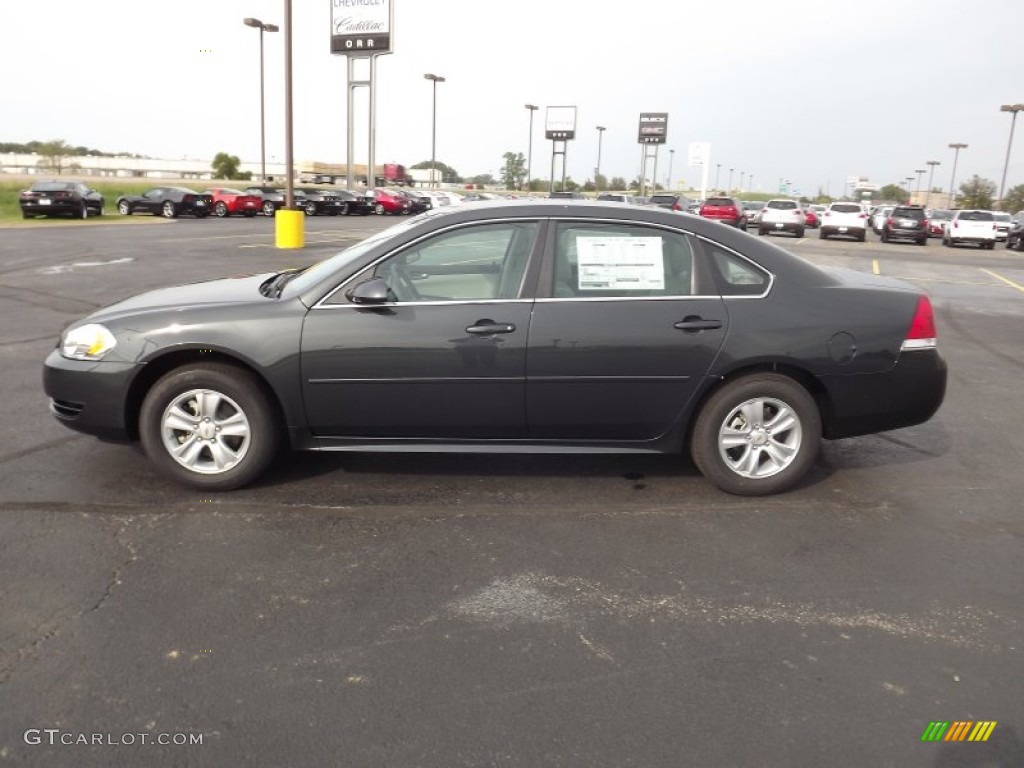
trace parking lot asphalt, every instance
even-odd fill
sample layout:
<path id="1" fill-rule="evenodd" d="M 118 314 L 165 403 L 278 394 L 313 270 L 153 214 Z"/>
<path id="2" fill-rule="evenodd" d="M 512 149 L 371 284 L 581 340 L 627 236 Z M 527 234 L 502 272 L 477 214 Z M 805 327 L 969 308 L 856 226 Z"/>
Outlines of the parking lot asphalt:
<path id="1" fill-rule="evenodd" d="M 1024 398 L 1020 397 L 1024 357 L 1024 256 L 1014 252 L 832 240 L 771 238 L 811 261 L 897 277 L 923 286 L 932 297 L 950 377 L 946 401 L 934 420 L 914 428 L 825 444 L 816 466 L 795 491 L 769 498 L 743 499 L 718 493 L 683 457 L 296 454 L 283 460 L 256 487 L 204 497 L 156 475 L 139 451 L 72 433 L 50 418 L 40 382 L 42 362 L 64 324 L 127 295 L 168 284 L 310 264 L 397 218 L 310 218 L 302 251 L 275 250 L 272 221 L 260 219 L 156 222 L 150 227 L 48 226 L 0 230 L 0 378 L 8 409 L 0 434 L 0 765 L 670 766 L 1024 766 L 1024 699 L 1020 694 L 1024 581 Z M 921 742 L 930 721 L 998 721 L 986 743 Z M 179 734 L 202 737 L 191 746 L 142 744 L 140 735 Z M 57 729 L 56 743 L 32 743 L 31 729 Z M 82 736 L 104 735 L 103 743 L 61 744 Z"/>

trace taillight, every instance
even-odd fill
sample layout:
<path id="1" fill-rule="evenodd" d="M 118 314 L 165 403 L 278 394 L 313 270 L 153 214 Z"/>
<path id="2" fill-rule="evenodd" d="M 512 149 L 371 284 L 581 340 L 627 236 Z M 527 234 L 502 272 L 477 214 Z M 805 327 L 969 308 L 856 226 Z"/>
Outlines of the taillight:
<path id="1" fill-rule="evenodd" d="M 937 335 L 935 326 L 933 309 L 929 298 L 925 294 L 918 297 L 917 306 L 906 337 L 901 346 L 901 350 L 928 349 L 937 347 Z"/>
<path id="2" fill-rule="evenodd" d="M 893 217 L 889 216 L 886 221 L 887 225 L 891 227 L 892 226 L 894 225 L 894 221 Z"/>
<path id="3" fill-rule="evenodd" d="M 859 214 L 858 218 L 862 219 L 866 219 L 868 215 L 862 212 L 863 213 Z"/>
<path id="4" fill-rule="evenodd" d="M 956 228 L 957 228 L 959 223 L 958 220 L 953 220 L 953 227 Z"/>
<path id="5" fill-rule="evenodd" d="M 682 207 L 677 203 L 676 203 L 671 206 L 671 210 L 678 211 L 682 210 Z"/>

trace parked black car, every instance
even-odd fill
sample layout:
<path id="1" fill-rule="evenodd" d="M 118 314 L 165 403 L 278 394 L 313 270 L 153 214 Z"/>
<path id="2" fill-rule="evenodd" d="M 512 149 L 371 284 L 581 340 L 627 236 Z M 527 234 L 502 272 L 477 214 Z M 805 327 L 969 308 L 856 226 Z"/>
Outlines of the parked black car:
<path id="1" fill-rule="evenodd" d="M 901 239 L 912 240 L 919 245 L 926 245 L 929 237 L 928 224 L 924 208 L 920 206 L 896 206 L 885 219 L 882 224 L 880 235 L 882 242 Z"/>
<path id="2" fill-rule="evenodd" d="M 433 208 L 433 201 L 428 197 L 420 194 L 412 190 L 398 190 L 393 193 L 401 196 L 410 201 L 410 206 L 408 210 L 408 214 L 418 214 Z"/>
<path id="3" fill-rule="evenodd" d="M 286 189 L 270 186 L 251 186 L 243 190 L 243 194 L 257 195 L 263 198 L 262 214 L 273 217 L 278 209 L 284 207 L 286 199 Z M 300 189 L 293 188 L 293 197 L 295 206 L 304 207 L 304 199 Z"/>
<path id="4" fill-rule="evenodd" d="M 343 213 L 347 215 L 371 215 L 375 213 L 375 197 L 370 194 L 360 194 L 342 189 L 338 189 L 334 192 L 344 204 Z"/>
<path id="5" fill-rule="evenodd" d="M 1012 224 L 1007 237 L 1006 244 L 1006 248 L 1013 250 L 1024 251 L 1024 219 L 1016 219 Z"/>
<path id="6" fill-rule="evenodd" d="M 119 197 L 117 201 L 117 210 L 123 215 L 131 215 L 138 212 L 161 215 L 167 218 L 175 218 L 183 214 L 189 214 L 201 219 L 210 215 L 213 209 L 213 196 L 186 188 L 174 187 L 157 187 L 147 191 L 142 195 L 130 195 Z"/>
<path id="7" fill-rule="evenodd" d="M 227 490 L 251 482 L 266 469 L 283 442 L 297 449 L 364 451 L 679 453 L 687 449 L 706 478 L 730 493 L 756 495 L 782 491 L 802 478 L 814 462 L 821 441 L 916 425 L 932 417 L 944 398 L 947 367 L 938 349 L 931 301 L 917 286 L 863 272 L 819 267 L 763 240 L 707 220 L 647 207 L 561 200 L 444 207 L 400 223 L 308 268 L 159 289 L 112 305 L 68 326 L 45 362 L 43 382 L 54 415 L 70 428 L 112 439 L 140 439 L 149 458 L 169 476 L 200 489 Z"/>
<path id="8" fill-rule="evenodd" d="M 32 184 L 29 189 L 21 192 L 19 196 L 19 203 L 23 218 L 30 219 L 39 216 L 67 215 L 76 218 L 85 219 L 90 215 L 103 216 L 104 197 L 100 193 L 79 182 L 55 181 L 40 181 Z"/>
<path id="9" fill-rule="evenodd" d="M 322 215 L 335 216 L 346 212 L 347 205 L 336 190 L 311 187 L 295 188 L 294 192 L 297 198 L 301 196 L 303 202 L 299 203 L 307 216 Z"/>

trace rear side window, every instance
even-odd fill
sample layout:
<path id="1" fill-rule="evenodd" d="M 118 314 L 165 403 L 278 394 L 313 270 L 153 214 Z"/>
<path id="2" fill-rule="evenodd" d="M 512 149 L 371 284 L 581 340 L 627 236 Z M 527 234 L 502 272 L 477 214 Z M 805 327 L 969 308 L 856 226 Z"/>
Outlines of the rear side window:
<path id="1" fill-rule="evenodd" d="M 778 201 L 770 201 L 767 205 L 768 208 L 782 210 L 792 210 L 798 207 L 795 201 L 780 200 Z"/>
<path id="2" fill-rule="evenodd" d="M 759 296 L 766 292 L 770 283 L 770 275 L 760 267 L 734 253 L 714 244 L 705 242 L 705 246 L 710 253 L 716 285 L 723 296 Z"/>

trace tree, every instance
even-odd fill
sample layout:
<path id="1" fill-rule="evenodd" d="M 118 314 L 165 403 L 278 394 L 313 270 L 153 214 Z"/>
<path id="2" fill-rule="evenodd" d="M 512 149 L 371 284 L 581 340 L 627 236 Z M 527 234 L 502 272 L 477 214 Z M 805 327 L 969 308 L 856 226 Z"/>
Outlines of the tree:
<path id="1" fill-rule="evenodd" d="M 510 152 L 504 153 L 503 158 L 505 163 L 501 171 L 502 182 L 507 190 L 516 190 L 521 188 L 526 175 L 526 159 L 522 153 Z"/>
<path id="2" fill-rule="evenodd" d="M 468 180 L 468 181 L 478 187 L 494 186 L 496 180 L 494 178 L 490 173 L 476 175 Z"/>
<path id="3" fill-rule="evenodd" d="M 609 188 L 608 181 L 607 177 L 603 174 L 596 174 L 594 181 L 594 189 L 602 191 L 607 191 Z"/>
<path id="4" fill-rule="evenodd" d="M 959 208 L 971 208 L 988 210 L 993 208 L 996 191 L 996 184 L 989 180 L 981 178 L 976 174 L 960 186 Z"/>
<path id="5" fill-rule="evenodd" d="M 453 168 L 439 161 L 431 162 L 430 159 L 416 164 L 409 167 L 412 169 L 427 169 L 434 168 L 440 172 L 441 176 L 441 181 L 447 183 L 460 183 L 464 180 L 459 173 Z"/>
<path id="6" fill-rule="evenodd" d="M 239 169 L 240 161 L 239 157 L 231 155 L 225 152 L 218 152 L 215 156 L 211 165 L 216 177 L 229 180 L 239 178 Z"/>
<path id="7" fill-rule="evenodd" d="M 1006 192 L 1001 204 L 1002 210 L 1013 213 L 1024 210 L 1024 183 L 1011 188 Z"/>
<path id="8" fill-rule="evenodd" d="M 59 175 L 62 171 L 64 164 L 64 159 L 73 154 L 73 148 L 68 145 L 65 140 L 54 140 L 52 141 L 36 143 L 36 147 L 33 151 L 42 156 L 37 165 L 41 168 L 54 171 Z"/>
<path id="9" fill-rule="evenodd" d="M 878 195 L 880 200 L 893 201 L 903 201 L 907 199 L 908 191 L 903 187 L 896 184 L 888 184 L 882 187 Z"/>
<path id="10" fill-rule="evenodd" d="M 606 187 L 607 189 L 616 190 L 623 190 L 627 189 L 627 183 L 623 177 L 613 177 L 610 182 L 610 186 Z"/>

